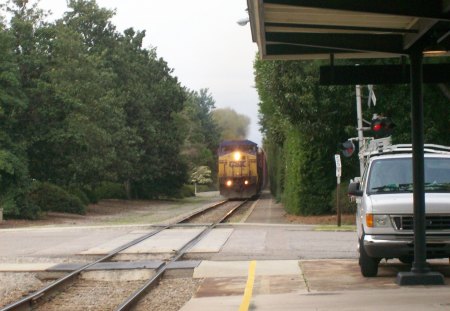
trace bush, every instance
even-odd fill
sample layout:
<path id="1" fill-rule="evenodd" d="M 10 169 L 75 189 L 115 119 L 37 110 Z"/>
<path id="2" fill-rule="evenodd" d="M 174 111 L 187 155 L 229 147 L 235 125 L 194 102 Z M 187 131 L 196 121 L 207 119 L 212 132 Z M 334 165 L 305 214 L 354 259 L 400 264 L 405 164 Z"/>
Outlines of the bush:
<path id="1" fill-rule="evenodd" d="M 79 198 L 84 205 L 88 205 L 90 203 L 95 203 L 91 201 L 88 196 L 83 190 L 78 187 L 74 186 L 71 186 L 66 189 L 70 194 L 71 194 Z"/>
<path id="2" fill-rule="evenodd" d="M 195 196 L 195 192 L 194 185 L 189 185 L 185 184 L 185 186 L 184 184 L 180 190 L 180 193 L 181 197 L 191 197 Z M 199 185 L 197 185 L 197 191 L 199 191 Z"/>
<path id="3" fill-rule="evenodd" d="M 216 191 L 218 190 L 218 187 L 213 183 L 206 185 L 197 185 L 197 192 L 201 192 Z M 192 189 L 194 189 L 194 185 L 192 185 Z"/>
<path id="4" fill-rule="evenodd" d="M 185 198 L 187 197 L 191 197 L 195 196 L 195 194 L 194 185 L 190 185 L 186 184 L 182 186 L 176 193 L 172 194 L 172 196 L 168 197 L 161 197 L 159 198 L 168 199 L 172 198 L 179 199 Z"/>
<path id="5" fill-rule="evenodd" d="M 108 199 L 126 199 L 126 191 L 124 185 L 119 183 L 107 182 L 102 182 L 95 188 L 94 193 L 97 200 Z"/>
<path id="6" fill-rule="evenodd" d="M 83 187 L 82 191 L 85 193 L 90 203 L 98 203 L 99 200 L 94 190 L 90 187 Z"/>
<path id="7" fill-rule="evenodd" d="M 3 212 L 5 219 L 17 218 L 24 219 L 29 219 L 34 220 L 39 218 L 41 214 L 41 210 L 39 206 L 35 204 L 29 199 L 27 194 L 24 194 L 19 191 L 10 191 L 1 198 L 0 203 L 1 208 L 3 208 Z"/>
<path id="8" fill-rule="evenodd" d="M 32 186 L 32 188 L 28 196 L 31 203 L 37 206 L 39 206 L 42 211 L 49 211 L 70 213 L 79 214 L 85 214 L 86 211 L 85 206 L 80 199 L 76 196 L 71 194 L 60 187 L 46 182 L 35 182 Z"/>

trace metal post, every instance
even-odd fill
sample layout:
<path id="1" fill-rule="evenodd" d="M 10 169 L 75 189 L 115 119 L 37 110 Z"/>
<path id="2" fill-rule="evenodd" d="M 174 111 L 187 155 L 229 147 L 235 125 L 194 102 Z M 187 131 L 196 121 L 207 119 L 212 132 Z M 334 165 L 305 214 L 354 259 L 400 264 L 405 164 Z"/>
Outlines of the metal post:
<path id="1" fill-rule="evenodd" d="M 358 134 L 359 150 L 363 149 L 364 142 L 363 129 L 363 119 L 362 115 L 361 98 L 361 89 L 360 85 L 356 85 L 356 98 L 357 118 L 357 126 Z M 364 170 L 364 164 L 362 160 L 360 158 L 360 176 L 362 177 Z"/>
<path id="2" fill-rule="evenodd" d="M 422 85 L 423 81 L 422 64 L 423 57 L 420 48 L 410 53 L 411 73 L 412 120 L 411 127 L 412 125 L 413 161 L 413 182 L 414 226 L 414 261 L 412 267 L 411 272 L 400 272 L 397 276 L 397 283 L 400 285 L 440 285 L 444 284 L 444 279 L 441 273 L 431 272 L 426 261 L 426 233 L 425 210 L 425 194 L 424 185 L 425 181 L 424 174 L 424 132 L 423 109 L 423 100 Z"/>
<path id="3" fill-rule="evenodd" d="M 424 167 L 424 142 L 423 105 L 422 82 L 422 53 L 414 53 L 410 56 L 411 64 L 411 75 L 412 113 L 412 131 L 413 153 L 413 166 L 414 200 L 414 261 L 411 271 L 421 273 L 430 271 L 426 266 L 426 235 L 425 212 Z"/>
<path id="4" fill-rule="evenodd" d="M 336 189 L 336 198 L 337 220 L 337 226 L 340 227 L 341 225 L 341 215 L 340 200 L 340 177 L 338 177 L 338 179 Z"/>
<path id="5" fill-rule="evenodd" d="M 336 174 L 337 179 L 336 194 L 336 202 L 337 222 L 337 226 L 340 227 L 341 225 L 341 215 L 340 200 L 339 196 L 341 179 L 342 171 L 342 166 L 341 159 L 339 154 L 335 154 Z"/>

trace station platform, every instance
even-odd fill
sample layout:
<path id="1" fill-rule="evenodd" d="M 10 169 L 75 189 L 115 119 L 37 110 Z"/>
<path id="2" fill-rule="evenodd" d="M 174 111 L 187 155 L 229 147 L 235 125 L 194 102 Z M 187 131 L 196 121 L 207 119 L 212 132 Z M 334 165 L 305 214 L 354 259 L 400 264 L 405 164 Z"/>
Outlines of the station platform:
<path id="1" fill-rule="evenodd" d="M 228 261 L 184 261 L 171 268 L 172 271 L 178 269 L 190 272 L 181 277 L 191 276 L 201 280 L 200 285 L 194 296 L 179 311 L 218 311 L 281 310 L 285 311 L 304 310 L 450 310 L 450 267 L 446 261 L 431 262 L 432 270 L 441 272 L 445 276 L 446 286 L 398 286 L 395 282 L 398 271 L 409 271 L 409 266 L 397 262 L 381 263 L 378 278 L 363 278 L 360 273 L 357 260 L 272 260 Z M 148 278 L 162 262 L 154 261 L 137 263 L 103 263 L 91 268 L 85 277 L 106 280 L 120 280 Z M 32 272 L 67 272 L 80 268 L 79 264 L 51 264 L 24 263 L 12 265 L 0 264 L 0 271 Z M 242 307 L 245 299 L 249 300 L 247 308 Z M 96 274 L 96 269 L 106 270 Z M 107 272 L 113 270 L 113 275 Z"/>
<path id="2" fill-rule="evenodd" d="M 303 261 L 289 260 L 287 261 L 257 261 L 253 263 L 254 267 L 252 272 L 251 262 L 210 262 L 204 261 L 194 270 L 194 277 L 204 279 L 195 296 L 179 311 L 218 311 L 237 310 L 241 311 L 254 310 L 266 311 L 273 310 L 293 311 L 306 310 L 450 310 L 450 286 L 425 286 L 401 287 L 395 284 L 396 272 L 410 269 L 404 264 L 381 264 L 379 277 L 373 278 L 365 278 L 360 275 L 358 265 L 355 260 L 319 260 Z M 446 284 L 449 284 L 450 269 L 447 264 L 435 263 L 432 269 L 442 272 L 446 277 Z M 253 278 L 250 297 L 246 297 L 249 285 L 249 281 Z"/>

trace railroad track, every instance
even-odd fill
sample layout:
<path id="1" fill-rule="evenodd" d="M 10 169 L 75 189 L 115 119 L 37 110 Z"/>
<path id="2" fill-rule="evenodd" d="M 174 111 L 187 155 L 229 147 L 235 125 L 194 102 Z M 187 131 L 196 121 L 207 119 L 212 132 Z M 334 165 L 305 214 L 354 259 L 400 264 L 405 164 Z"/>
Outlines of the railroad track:
<path id="1" fill-rule="evenodd" d="M 121 252 L 165 230 L 179 226 L 187 223 L 208 222 L 208 224 L 197 224 L 204 228 L 180 249 L 175 254 L 171 259 L 161 264 L 155 271 L 152 277 L 145 282 L 115 309 L 118 310 L 130 310 L 148 290 L 155 286 L 162 277 L 170 264 L 180 260 L 187 252 L 219 224 L 223 222 L 248 201 L 240 202 L 226 200 L 219 202 L 204 209 L 193 213 L 182 218 L 178 222 L 162 226 L 156 227 L 155 230 L 117 248 L 113 250 L 106 255 L 94 261 L 79 268 L 63 277 L 58 279 L 49 285 L 34 293 L 2 308 L 0 311 L 19 310 L 30 310 L 35 308 L 66 289 L 73 284 L 80 274 L 97 264 L 111 261 L 112 258 Z M 214 215 L 219 213 L 220 216 Z"/>

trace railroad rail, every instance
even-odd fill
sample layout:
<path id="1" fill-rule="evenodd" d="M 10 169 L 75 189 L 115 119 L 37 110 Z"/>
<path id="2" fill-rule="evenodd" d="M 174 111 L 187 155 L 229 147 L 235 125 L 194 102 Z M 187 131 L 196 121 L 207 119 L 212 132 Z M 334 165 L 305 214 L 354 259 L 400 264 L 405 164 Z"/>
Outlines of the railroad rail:
<path id="1" fill-rule="evenodd" d="M 62 277 L 40 290 L 29 295 L 0 309 L 2 311 L 30 310 L 41 302 L 49 298 L 57 292 L 62 291 L 78 277 L 82 272 L 99 263 L 108 261 L 116 255 L 121 252 L 163 231 L 188 221 L 197 216 L 222 205 L 230 201 L 225 200 L 219 202 L 199 211 L 194 212 L 173 223 L 159 226 L 153 231 L 125 244 L 118 247 L 110 252 L 106 255 L 94 261 L 83 266 L 67 275 Z M 167 269 L 169 264 L 178 260 L 192 247 L 215 227 L 220 223 L 227 219 L 232 213 L 248 201 L 245 201 L 233 208 L 218 221 L 208 226 L 186 244 L 182 249 L 178 251 L 177 255 L 168 262 L 161 265 L 156 271 L 155 275 L 140 288 L 129 297 L 117 310 L 128 310 L 146 290 L 152 287 L 162 276 Z"/>
<path id="2" fill-rule="evenodd" d="M 155 275 L 136 291 L 122 304 L 115 311 L 123 311 L 130 310 L 149 289 L 153 286 L 159 281 L 170 264 L 180 259 L 196 244 L 213 229 L 219 224 L 223 222 L 235 212 L 239 208 L 248 202 L 248 200 L 246 200 L 237 205 L 217 221 L 211 224 L 202 231 L 196 236 L 187 243 L 179 250 L 177 255 L 169 261 L 165 263 L 157 269 Z"/>

